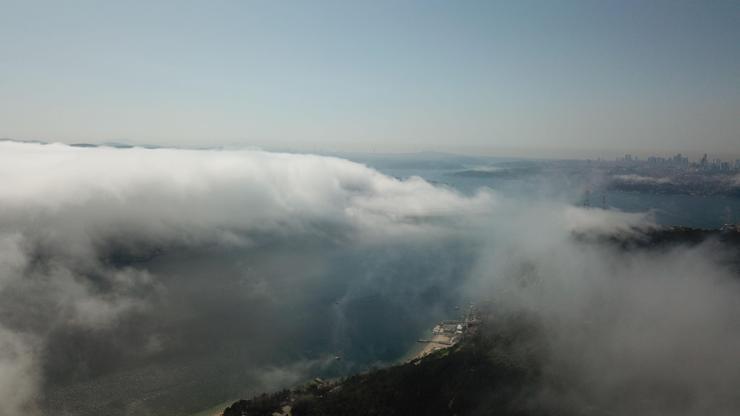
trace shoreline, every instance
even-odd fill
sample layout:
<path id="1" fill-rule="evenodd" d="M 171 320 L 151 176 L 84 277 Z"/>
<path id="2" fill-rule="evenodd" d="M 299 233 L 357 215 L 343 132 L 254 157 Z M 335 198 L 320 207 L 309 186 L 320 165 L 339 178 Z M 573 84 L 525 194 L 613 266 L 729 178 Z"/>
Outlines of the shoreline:
<path id="1" fill-rule="evenodd" d="M 425 357 L 430 354 L 436 351 L 448 348 L 457 344 L 457 339 L 449 335 L 442 333 L 436 333 L 437 329 L 444 323 L 441 323 L 432 328 L 432 337 L 424 342 L 417 341 L 413 347 L 409 348 L 408 352 L 396 361 L 390 364 L 392 366 L 405 364 Z M 227 401 L 222 403 L 194 413 L 188 416 L 221 416 L 224 409 L 243 398 L 236 399 Z M 421 339 L 429 334 L 430 330 L 426 329 L 419 335 Z"/>

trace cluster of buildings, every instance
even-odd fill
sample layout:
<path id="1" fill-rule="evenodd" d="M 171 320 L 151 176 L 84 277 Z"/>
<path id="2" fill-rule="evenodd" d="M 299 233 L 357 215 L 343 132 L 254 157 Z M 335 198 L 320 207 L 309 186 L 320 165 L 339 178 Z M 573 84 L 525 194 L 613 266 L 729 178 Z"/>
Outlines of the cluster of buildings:
<path id="1" fill-rule="evenodd" d="M 434 326 L 432 331 L 433 335 L 446 335 L 451 338 L 454 338 L 458 336 L 462 335 L 465 328 L 463 326 L 464 322 L 460 321 L 444 321 Z"/>
<path id="2" fill-rule="evenodd" d="M 709 159 L 706 153 L 699 161 L 691 162 L 688 157 L 679 153 L 671 157 L 667 157 L 651 156 L 645 159 L 641 159 L 637 156 L 630 154 L 617 158 L 615 162 L 619 165 L 633 166 L 644 165 L 655 167 L 668 167 L 687 170 L 691 170 L 709 172 L 725 172 L 740 171 L 740 159 L 733 161 L 724 161 L 718 158 Z"/>
<path id="3" fill-rule="evenodd" d="M 707 154 L 704 154 L 702 158 L 698 164 L 699 170 L 710 171 L 740 171 L 740 159 L 735 160 L 734 164 L 722 160 L 717 158 L 714 159 L 710 162 L 708 161 Z"/>
<path id="4" fill-rule="evenodd" d="M 433 327 L 431 339 L 419 339 L 417 342 L 429 344 L 415 358 L 421 358 L 435 351 L 449 347 L 460 341 L 462 337 L 475 331 L 480 321 L 478 310 L 472 303 L 461 320 L 448 320 L 442 321 Z"/>

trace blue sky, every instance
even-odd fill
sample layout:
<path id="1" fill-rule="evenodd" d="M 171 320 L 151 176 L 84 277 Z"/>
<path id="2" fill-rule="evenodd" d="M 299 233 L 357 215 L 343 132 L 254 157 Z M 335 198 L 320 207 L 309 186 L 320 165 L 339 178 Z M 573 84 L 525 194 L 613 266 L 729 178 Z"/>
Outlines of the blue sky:
<path id="1" fill-rule="evenodd" d="M 621 152 L 740 153 L 740 2 L 736 1 L 673 1 L 371 1 L 141 1 L 112 2 L 96 1 L 0 1 L 0 137 L 71 142 L 123 141 L 188 146 L 218 144 L 301 150 L 419 151 L 432 150 L 471 153 L 558 156 L 608 155 Z"/>

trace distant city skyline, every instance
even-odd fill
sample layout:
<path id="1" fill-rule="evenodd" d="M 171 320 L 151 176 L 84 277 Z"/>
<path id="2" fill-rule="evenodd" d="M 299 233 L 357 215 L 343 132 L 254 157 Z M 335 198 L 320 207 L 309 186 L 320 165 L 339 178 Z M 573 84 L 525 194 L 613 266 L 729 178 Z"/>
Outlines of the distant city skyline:
<path id="1" fill-rule="evenodd" d="M 622 157 L 617 157 L 615 162 L 619 163 L 634 164 L 640 163 L 657 166 L 669 166 L 685 168 L 691 168 L 708 171 L 735 171 L 740 170 L 740 159 L 733 159 L 718 157 L 711 157 L 705 152 L 700 159 L 692 159 L 682 153 L 678 153 L 672 156 L 651 155 L 646 158 L 640 158 L 636 155 L 626 154 Z M 598 161 L 608 162 L 610 160 L 598 158 Z"/>
<path id="2" fill-rule="evenodd" d="M 253 146 L 269 149 L 313 152 L 330 151 L 399 152 L 433 151 L 506 156 L 569 158 L 615 157 L 626 152 L 639 155 L 678 152 L 695 157 L 705 152 L 735 160 L 740 152 L 740 1 L 519 1 L 235 2 L 144 1 L 120 2 L 1 2 L 0 25 L 0 136 L 14 139 L 97 143 L 113 141 L 171 146 Z"/>

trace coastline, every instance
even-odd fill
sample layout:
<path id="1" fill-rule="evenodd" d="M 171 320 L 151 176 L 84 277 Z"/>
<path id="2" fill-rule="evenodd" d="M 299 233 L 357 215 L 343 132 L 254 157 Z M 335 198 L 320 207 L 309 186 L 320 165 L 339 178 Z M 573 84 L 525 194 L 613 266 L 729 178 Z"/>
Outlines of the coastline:
<path id="1" fill-rule="evenodd" d="M 457 336 L 447 333 L 442 330 L 443 326 L 452 321 L 444 321 L 437 324 L 431 329 L 424 330 L 419 336 L 419 340 L 401 358 L 390 365 L 402 365 L 422 358 L 436 351 L 454 346 L 457 342 Z M 242 399 L 236 398 L 208 408 L 189 415 L 190 416 L 221 416 L 225 408 Z M 433 336 L 429 339 L 423 339 L 428 335 L 431 330 Z"/>

